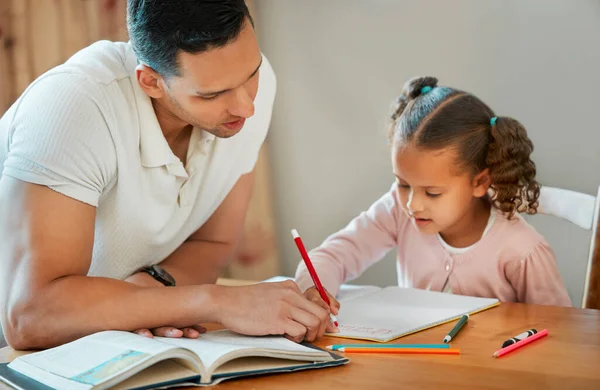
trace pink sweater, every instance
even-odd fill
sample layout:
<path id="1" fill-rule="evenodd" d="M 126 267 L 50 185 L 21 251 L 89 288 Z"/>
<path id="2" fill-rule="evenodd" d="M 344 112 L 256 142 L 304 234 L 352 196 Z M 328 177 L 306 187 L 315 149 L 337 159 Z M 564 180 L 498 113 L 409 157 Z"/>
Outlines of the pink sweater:
<path id="1" fill-rule="evenodd" d="M 393 248 L 397 247 L 397 265 L 399 286 L 441 291 L 450 289 L 454 294 L 497 298 L 501 301 L 563 306 L 572 306 L 565 286 L 557 269 L 554 253 L 542 236 L 518 215 L 509 220 L 500 212 L 492 209 L 497 214 L 494 222 L 482 239 L 463 253 L 451 254 L 441 243 L 438 235 L 423 234 L 415 228 L 400 206 L 394 187 L 367 210 L 351 221 L 347 227 L 327 238 L 321 246 L 311 251 L 310 256 L 324 287 L 335 296 L 341 284 L 356 278 Z M 296 271 L 296 280 L 302 291 L 312 287 L 313 283 L 302 261 Z"/>

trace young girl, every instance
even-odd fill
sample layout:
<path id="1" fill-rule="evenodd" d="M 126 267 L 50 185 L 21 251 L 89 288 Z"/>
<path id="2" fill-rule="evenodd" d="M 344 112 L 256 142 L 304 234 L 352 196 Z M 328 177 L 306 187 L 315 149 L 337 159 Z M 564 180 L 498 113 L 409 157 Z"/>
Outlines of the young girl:
<path id="1" fill-rule="evenodd" d="M 342 283 L 354 279 L 393 248 L 397 248 L 398 286 L 425 289 L 479 297 L 495 297 L 502 301 L 567 306 L 572 305 L 557 269 L 554 254 L 548 244 L 517 212 L 536 213 L 540 187 L 535 180 L 536 168 L 530 157 L 533 147 L 524 127 L 516 119 L 496 116 L 490 108 L 474 95 L 451 88 L 437 86 L 437 79 L 430 77 L 414 78 L 406 83 L 392 113 L 390 131 L 393 171 L 396 181 L 390 190 L 345 228 L 329 237 L 309 254 L 324 287 L 335 297 Z M 296 281 L 309 299 L 323 305 L 305 266 L 302 262 L 297 270 Z M 336 315 L 339 304 L 332 298 L 331 310 Z"/>

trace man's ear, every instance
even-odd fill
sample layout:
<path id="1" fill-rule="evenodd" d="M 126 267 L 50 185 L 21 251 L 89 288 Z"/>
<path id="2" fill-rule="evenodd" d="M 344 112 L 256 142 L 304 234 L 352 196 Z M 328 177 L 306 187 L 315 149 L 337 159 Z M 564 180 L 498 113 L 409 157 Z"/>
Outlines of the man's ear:
<path id="1" fill-rule="evenodd" d="M 144 64 L 139 64 L 136 68 L 136 76 L 138 83 L 140 87 L 146 94 L 152 98 L 158 99 L 162 98 L 165 94 L 163 77 L 156 72 L 156 71 Z"/>
<path id="2" fill-rule="evenodd" d="M 477 174 L 473 179 L 472 183 L 473 189 L 473 196 L 480 198 L 486 195 L 491 185 L 491 176 L 488 167 L 486 169 Z"/>

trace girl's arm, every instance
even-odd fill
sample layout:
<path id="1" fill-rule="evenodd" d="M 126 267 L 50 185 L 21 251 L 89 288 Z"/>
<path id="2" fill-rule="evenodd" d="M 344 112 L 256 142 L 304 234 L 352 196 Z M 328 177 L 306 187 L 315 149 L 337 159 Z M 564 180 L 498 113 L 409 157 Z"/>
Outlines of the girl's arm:
<path id="1" fill-rule="evenodd" d="M 554 253 L 548 244 L 544 241 L 540 241 L 526 256 L 510 265 L 507 269 L 507 276 L 517 294 L 518 301 L 524 303 L 557 306 L 572 306 L 572 304 L 561 276 L 558 271 Z"/>
<path id="2" fill-rule="evenodd" d="M 381 259 L 390 250 L 396 246 L 398 234 L 399 218 L 403 218 L 402 209 L 399 205 L 396 190 L 397 185 L 393 185 L 391 190 L 374 203 L 368 210 L 352 220 L 345 228 L 327 238 L 321 246 L 311 251 L 309 255 L 323 285 L 332 295 L 336 295 L 341 284 L 349 280 L 355 279 L 370 266 Z M 301 290 L 304 291 L 313 286 L 313 282 L 303 262 L 300 262 L 296 272 L 296 280 Z"/>

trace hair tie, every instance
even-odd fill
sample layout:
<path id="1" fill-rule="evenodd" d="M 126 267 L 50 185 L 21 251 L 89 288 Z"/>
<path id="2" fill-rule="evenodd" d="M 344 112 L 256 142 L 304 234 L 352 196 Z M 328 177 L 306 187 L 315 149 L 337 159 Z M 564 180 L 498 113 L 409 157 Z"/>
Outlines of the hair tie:
<path id="1" fill-rule="evenodd" d="M 432 89 L 432 87 L 430 86 L 426 86 L 422 87 L 420 92 L 421 92 L 422 95 L 427 93 L 431 91 Z"/>
<path id="2" fill-rule="evenodd" d="M 496 124 L 497 118 L 498 117 L 492 117 L 490 120 L 490 125 L 493 126 Z"/>

